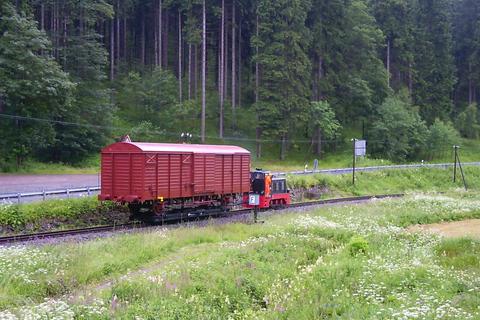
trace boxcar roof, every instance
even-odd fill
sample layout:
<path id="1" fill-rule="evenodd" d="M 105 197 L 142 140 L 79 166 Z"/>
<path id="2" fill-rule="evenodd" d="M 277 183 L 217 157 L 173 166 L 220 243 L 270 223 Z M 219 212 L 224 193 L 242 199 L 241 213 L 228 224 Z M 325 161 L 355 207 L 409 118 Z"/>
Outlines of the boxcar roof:
<path id="1" fill-rule="evenodd" d="M 176 153 L 194 153 L 217 154 L 251 154 L 248 150 L 237 146 L 221 145 L 209 145 L 187 144 L 178 144 L 156 143 L 132 142 L 119 142 L 110 145 L 102 149 L 102 152 L 107 153 L 142 152 L 153 152 Z"/>

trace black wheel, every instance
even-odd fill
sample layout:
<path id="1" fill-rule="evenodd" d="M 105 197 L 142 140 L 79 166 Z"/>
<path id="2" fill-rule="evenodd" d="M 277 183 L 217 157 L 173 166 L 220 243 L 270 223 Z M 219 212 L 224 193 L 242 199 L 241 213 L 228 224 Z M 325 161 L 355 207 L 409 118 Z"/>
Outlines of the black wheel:
<path id="1" fill-rule="evenodd" d="M 164 206 L 163 202 L 154 202 L 152 208 L 153 213 L 158 216 L 160 216 L 164 214 Z"/>
<path id="2" fill-rule="evenodd" d="M 140 212 L 141 205 L 137 203 L 129 203 L 128 206 L 130 212 L 132 216 L 135 216 L 139 214 Z"/>

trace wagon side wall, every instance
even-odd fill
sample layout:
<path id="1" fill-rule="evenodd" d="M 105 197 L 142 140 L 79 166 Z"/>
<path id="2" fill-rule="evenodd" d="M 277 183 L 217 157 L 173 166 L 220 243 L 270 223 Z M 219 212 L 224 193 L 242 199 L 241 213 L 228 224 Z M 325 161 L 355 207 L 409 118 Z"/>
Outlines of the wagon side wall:
<path id="1" fill-rule="evenodd" d="M 143 201 L 161 198 L 166 199 L 183 198 L 206 195 L 218 195 L 240 193 L 247 193 L 250 189 L 250 154 L 232 154 L 182 153 L 150 152 L 136 152 L 124 150 L 120 152 L 103 152 L 101 156 L 101 169 L 102 173 L 101 180 L 102 188 L 100 198 L 106 198 L 114 200 L 131 201 L 138 200 Z"/>

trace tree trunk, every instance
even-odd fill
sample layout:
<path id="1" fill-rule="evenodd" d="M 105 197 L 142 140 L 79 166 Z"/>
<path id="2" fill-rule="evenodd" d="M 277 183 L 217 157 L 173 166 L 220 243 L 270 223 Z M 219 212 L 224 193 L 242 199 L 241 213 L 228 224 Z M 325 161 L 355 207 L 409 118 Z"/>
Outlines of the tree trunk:
<path id="1" fill-rule="evenodd" d="M 157 66 L 159 65 L 159 61 L 158 59 L 159 55 L 158 51 L 159 47 L 159 42 L 158 23 L 159 23 L 158 18 L 158 11 L 159 9 L 157 5 L 155 5 L 154 18 L 154 43 L 154 65 Z"/>
<path id="2" fill-rule="evenodd" d="M 224 83 L 224 99 L 227 100 L 228 98 L 228 78 L 229 72 L 228 74 L 229 64 L 229 60 L 228 56 L 229 50 L 228 51 L 229 46 L 228 35 L 228 28 L 225 28 L 224 35 L 225 54 L 224 59 L 224 77 L 223 75 Z M 227 23 L 228 21 L 227 10 L 225 10 L 225 22 Z"/>
<path id="3" fill-rule="evenodd" d="M 158 64 L 160 67 L 161 69 L 163 61 L 162 60 L 162 49 L 163 51 L 162 44 L 162 22 L 163 24 L 162 17 L 162 0 L 158 0 L 158 57 L 157 55 Z"/>
<path id="4" fill-rule="evenodd" d="M 116 60 L 115 64 L 117 67 L 118 68 L 120 57 L 120 19 L 119 15 L 120 11 L 120 4 L 119 0 L 117 0 L 117 9 L 115 14 L 116 30 L 115 34 L 116 38 L 115 37 L 116 49 L 116 54 L 115 56 Z"/>
<path id="5" fill-rule="evenodd" d="M 469 71 L 468 75 L 469 79 L 469 88 L 468 97 L 469 105 L 473 103 L 473 88 L 472 73 L 472 69 L 471 62 L 469 62 Z"/>
<path id="6" fill-rule="evenodd" d="M 221 24 L 220 31 L 221 32 L 220 37 L 220 53 L 219 70 L 220 68 L 219 75 L 219 99 L 220 107 L 219 114 L 220 112 L 219 119 L 219 137 L 222 139 L 224 135 L 224 75 L 225 77 L 224 71 L 225 49 L 224 41 L 225 27 L 225 0 L 222 0 Z"/>
<path id="7" fill-rule="evenodd" d="M 286 157 L 287 141 L 287 133 L 282 133 L 281 138 L 281 147 L 280 160 L 284 161 Z"/>
<path id="8" fill-rule="evenodd" d="M 241 88 L 242 82 L 242 46 L 241 48 L 242 40 L 242 23 L 241 19 L 239 25 L 238 54 L 238 103 L 238 108 L 241 108 L 241 104 L 242 92 Z"/>
<path id="9" fill-rule="evenodd" d="M 386 60 L 387 70 L 388 80 L 388 84 L 390 87 L 391 70 L 390 71 L 391 63 L 391 58 L 390 54 L 391 48 L 391 42 L 389 38 L 387 41 L 387 56 Z"/>
<path id="10" fill-rule="evenodd" d="M 146 51 L 145 28 L 145 9 L 143 4 L 140 5 L 142 6 L 141 13 L 142 11 L 141 18 L 141 41 L 140 39 L 141 45 L 140 44 L 141 50 L 141 56 L 140 61 L 141 59 L 141 64 L 144 66 L 146 62 L 145 57 Z"/>
<path id="11" fill-rule="evenodd" d="M 319 125 L 318 127 L 317 125 L 316 130 L 316 134 L 317 140 L 315 154 L 321 158 L 322 156 L 322 131 Z"/>
<path id="12" fill-rule="evenodd" d="M 56 2 L 55 0 L 53 1 L 52 16 L 52 26 L 51 30 L 52 36 L 53 54 L 54 57 L 57 58 L 57 51 L 56 32 Z"/>
<path id="13" fill-rule="evenodd" d="M 408 87 L 410 96 L 413 96 L 413 77 L 412 64 L 410 61 L 409 65 L 408 76 Z"/>
<path id="14" fill-rule="evenodd" d="M 67 31 L 67 23 L 68 17 L 66 13 L 64 13 L 63 22 L 63 35 L 62 39 L 63 53 L 62 62 L 63 60 L 63 65 L 64 69 L 66 67 L 67 59 L 66 51 L 67 45 L 67 40 L 68 36 Z"/>
<path id="15" fill-rule="evenodd" d="M 198 50 L 198 46 L 195 44 L 193 47 L 193 58 L 192 69 L 193 76 L 193 98 L 196 100 L 198 97 L 198 56 L 197 52 Z"/>
<path id="16" fill-rule="evenodd" d="M 188 47 L 188 100 L 191 100 L 192 92 L 192 44 L 189 44 Z"/>
<path id="17" fill-rule="evenodd" d="M 113 18 L 110 22 L 110 80 L 114 80 L 114 70 L 115 62 L 114 58 L 115 54 L 114 39 L 114 20 Z"/>
<path id="18" fill-rule="evenodd" d="M 259 99 L 259 86 L 260 82 L 259 77 L 259 61 L 258 63 L 259 50 L 258 43 L 256 46 L 256 50 L 255 73 L 255 101 L 256 107 L 258 107 Z M 261 128 L 259 122 L 260 118 L 259 120 L 258 112 L 256 112 L 256 120 L 257 124 L 256 131 L 256 155 L 257 159 L 261 159 L 261 140 L 260 142 L 261 134 Z M 259 34 L 259 17 L 257 13 L 256 20 L 256 36 L 258 40 Z"/>
<path id="19" fill-rule="evenodd" d="M 125 16 L 123 19 L 123 52 L 122 56 L 126 61 L 128 57 L 127 56 L 127 19 Z M 124 14 L 126 14 L 125 11 Z"/>
<path id="20" fill-rule="evenodd" d="M 236 126 L 236 60 L 235 62 L 236 56 L 236 25 L 235 27 L 236 19 L 236 12 L 235 3 L 236 2 L 232 1 L 232 31 L 231 29 L 232 35 L 232 54 L 231 63 L 232 67 L 231 74 L 231 92 L 232 114 L 232 126 L 234 130 Z"/>
<path id="21" fill-rule="evenodd" d="M 167 10 L 165 12 L 165 23 L 164 42 L 164 49 L 163 56 L 164 62 L 163 64 L 166 69 L 168 66 L 168 54 L 169 34 L 169 14 Z"/>
<path id="22" fill-rule="evenodd" d="M 182 51 L 183 50 L 182 45 L 182 22 L 181 13 L 179 9 L 178 14 L 178 78 L 179 84 L 178 82 L 179 88 L 179 101 L 182 102 L 183 95 L 182 92 L 183 87 L 182 82 L 182 60 L 183 56 Z"/>
<path id="23" fill-rule="evenodd" d="M 40 26 L 42 31 L 45 31 L 44 24 L 45 15 L 44 6 L 43 0 L 42 0 L 40 10 L 41 12 L 40 13 L 41 17 L 40 22 Z"/>
<path id="24" fill-rule="evenodd" d="M 203 0 L 202 7 L 202 65 L 202 96 L 201 131 L 201 142 L 205 144 L 205 132 L 206 102 L 206 5 L 205 0 Z"/>
<path id="25" fill-rule="evenodd" d="M 321 86 L 320 88 L 321 81 L 323 77 L 323 60 L 321 56 L 320 55 L 318 59 L 318 63 L 317 88 L 317 101 L 321 101 L 322 97 Z M 322 130 L 320 126 L 316 126 L 316 137 L 317 137 L 315 154 L 321 158 L 322 156 Z"/>

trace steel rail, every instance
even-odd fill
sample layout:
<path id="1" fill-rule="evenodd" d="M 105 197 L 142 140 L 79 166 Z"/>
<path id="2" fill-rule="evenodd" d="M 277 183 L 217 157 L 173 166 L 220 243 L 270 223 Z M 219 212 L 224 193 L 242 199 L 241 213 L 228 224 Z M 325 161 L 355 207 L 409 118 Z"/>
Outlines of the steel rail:
<path id="1" fill-rule="evenodd" d="M 45 232 L 28 234 L 20 234 L 16 235 L 4 236 L 0 237 L 0 244 L 22 242 L 32 241 L 34 240 L 50 238 L 58 238 L 76 235 L 89 234 L 101 232 L 113 231 L 126 230 L 134 228 L 141 227 L 138 223 L 127 223 L 129 224 L 112 225 L 92 227 L 74 229 Z"/>
<path id="2" fill-rule="evenodd" d="M 101 226 L 75 229 L 28 234 L 13 235 L 0 237 L 0 245 L 7 244 L 32 241 L 40 239 L 55 238 L 61 238 L 76 235 L 89 234 L 103 232 L 112 232 L 129 230 L 138 228 L 141 229 L 148 227 L 150 227 L 143 224 L 133 222 L 126 224 Z M 400 198 L 404 196 L 404 194 L 387 194 L 383 195 L 374 195 L 351 197 L 338 198 L 309 201 L 310 202 L 293 203 L 284 209 L 305 207 L 314 206 L 318 206 L 330 204 L 338 204 L 372 200 L 373 199 Z M 249 213 L 254 209 L 241 209 L 228 212 L 227 213 L 223 212 L 221 213 L 217 212 L 209 216 L 201 215 L 196 216 L 192 215 L 186 215 L 181 218 L 176 220 L 172 219 L 164 220 L 170 223 L 191 220 L 197 218 L 203 218 L 219 216 L 232 216 Z M 271 209 L 262 211 L 264 212 L 273 210 Z"/>

